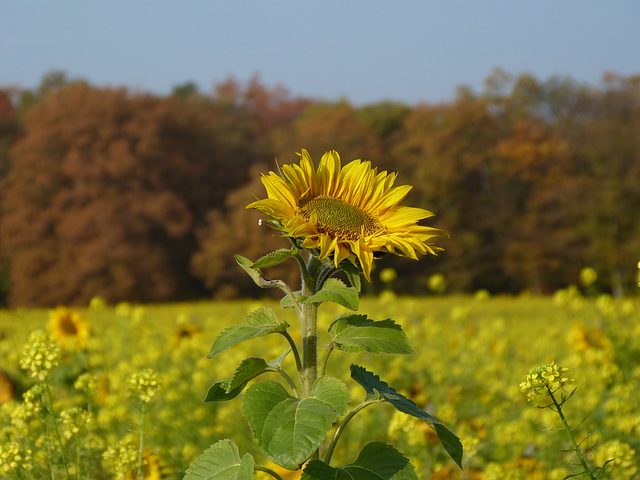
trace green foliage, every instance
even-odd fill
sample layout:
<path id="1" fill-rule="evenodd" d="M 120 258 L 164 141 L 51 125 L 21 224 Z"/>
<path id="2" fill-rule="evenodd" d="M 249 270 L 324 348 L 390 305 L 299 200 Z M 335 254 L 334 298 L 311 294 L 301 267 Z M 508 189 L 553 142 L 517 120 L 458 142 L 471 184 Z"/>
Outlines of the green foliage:
<path id="1" fill-rule="evenodd" d="M 290 470 L 304 469 L 307 479 L 349 476 L 365 478 L 375 470 L 379 479 L 416 479 L 415 469 L 402 454 L 386 444 L 376 443 L 367 445 L 353 464 L 338 468 L 331 467 L 330 461 L 344 430 L 356 414 L 372 403 L 387 402 L 401 412 L 424 421 L 434 430 L 448 454 L 462 469 L 462 445 L 459 439 L 439 421 L 362 367 L 351 365 L 351 377 L 365 388 L 365 400 L 347 414 L 351 398 L 347 387 L 340 379 L 326 374 L 327 359 L 333 349 L 354 353 L 361 352 L 377 354 L 416 354 L 415 350 L 401 327 L 392 320 L 373 321 L 362 315 L 350 314 L 340 315 L 329 325 L 328 332 L 332 339 L 318 374 L 317 333 L 318 307 L 326 301 L 350 310 L 359 308 L 360 294 L 356 287 L 348 287 L 340 280 L 331 276 L 338 272 L 329 260 L 323 261 L 309 253 L 307 262 L 303 262 L 297 251 L 281 249 L 254 262 L 236 254 L 237 264 L 262 288 L 278 287 L 285 295 L 280 303 L 282 309 L 293 308 L 301 324 L 302 336 L 301 349 L 288 332 L 289 324 L 278 320 L 274 311 L 265 307 L 253 311 L 240 325 L 226 328 L 215 340 L 209 354 L 211 358 L 242 342 L 274 333 L 282 333 L 291 347 L 275 361 L 268 363 L 262 358 L 250 357 L 242 360 L 230 380 L 215 382 L 208 391 L 204 402 L 231 400 L 239 395 L 252 380 L 268 372 L 280 373 L 292 391 L 276 380 L 262 380 L 248 387 L 243 400 L 243 412 L 262 452 L 273 463 Z M 294 255 L 298 258 L 304 283 L 301 291 L 292 292 L 283 281 L 266 279 L 260 268 L 278 265 L 281 261 Z M 282 362 L 291 350 L 294 354 L 300 386 L 284 371 Z M 320 447 L 335 424 L 336 429 L 322 461 L 319 460 Z M 238 469 L 239 456 L 233 451 L 233 470 L 223 478 L 233 478 Z M 256 469 L 267 471 L 266 467 L 258 465 Z M 321 285 L 320 290 L 314 291 L 314 285 Z M 336 424 L 339 418 L 346 414 L 340 423 Z"/>
<path id="2" fill-rule="evenodd" d="M 238 447 L 230 440 L 221 440 L 206 450 L 198 457 L 190 468 L 186 471 L 185 480 L 252 480 L 254 477 L 253 473 L 255 464 L 251 455 L 245 453 L 241 458 L 239 454 Z"/>
<path id="3" fill-rule="evenodd" d="M 263 256 L 256 261 L 252 264 L 252 268 L 257 269 L 275 266 L 279 264 L 283 261 L 295 255 L 296 251 L 293 249 L 280 249 Z"/>
<path id="4" fill-rule="evenodd" d="M 363 351 L 376 354 L 384 353 L 389 354 L 413 354 L 417 353 L 400 326 L 390 319 L 379 321 L 370 320 L 364 315 L 346 315 L 337 318 L 329 328 L 329 332 L 332 336 L 332 346 L 337 349 L 349 352 L 356 352 Z"/>
<path id="5" fill-rule="evenodd" d="M 302 303 L 320 303 L 325 301 L 329 301 L 343 306 L 351 310 L 357 310 L 359 305 L 359 294 L 357 289 L 353 287 L 347 287 L 341 280 L 334 278 L 329 278 L 318 292 L 308 297 L 300 297 L 299 302 Z"/>
<path id="6" fill-rule="evenodd" d="M 322 461 L 316 460 L 311 461 L 304 471 L 301 480 L 330 480 L 341 479 L 366 480 L 417 480 L 418 477 L 413 466 L 406 457 L 391 446 L 381 442 L 373 442 L 368 444 L 363 448 L 355 462 L 343 467 L 332 467 Z"/>
<path id="7" fill-rule="evenodd" d="M 463 447 L 458 437 L 456 436 L 436 419 L 423 410 L 417 407 L 415 403 L 398 393 L 384 382 L 380 380 L 378 375 L 375 375 L 356 365 L 351 365 L 351 376 L 356 381 L 364 388 L 368 396 L 376 397 L 380 397 L 400 411 L 404 413 L 425 421 L 434 430 L 445 449 L 458 465 L 462 468 Z"/>
<path id="8" fill-rule="evenodd" d="M 215 341 L 208 355 L 209 359 L 210 358 L 237 344 L 247 340 L 274 333 L 279 333 L 284 331 L 288 325 L 285 323 L 279 323 L 274 311 L 267 307 L 263 307 L 251 313 L 240 325 L 231 326 L 221 333 Z"/>
<path id="9" fill-rule="evenodd" d="M 338 417 L 346 412 L 349 394 L 345 385 L 337 378 L 325 376 L 317 380 L 308 396 L 302 399 L 292 397 L 280 383 L 270 380 L 259 382 L 248 389 L 244 398 L 243 409 L 258 443 L 267 457 L 275 463 L 292 470 L 296 469 L 305 462 L 319 446 Z"/>

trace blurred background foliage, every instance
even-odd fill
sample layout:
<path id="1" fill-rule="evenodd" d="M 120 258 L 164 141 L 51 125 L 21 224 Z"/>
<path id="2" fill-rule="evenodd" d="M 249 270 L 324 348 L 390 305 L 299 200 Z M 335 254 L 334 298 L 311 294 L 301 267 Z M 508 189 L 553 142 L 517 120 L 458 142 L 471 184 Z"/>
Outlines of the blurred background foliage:
<path id="1" fill-rule="evenodd" d="M 596 290 L 619 295 L 635 291 L 640 245 L 640 76 L 604 75 L 599 86 L 584 85 L 567 78 L 536 79 L 529 74 L 512 75 L 497 69 L 487 80 L 483 93 L 460 87 L 454 100 L 446 103 L 409 105 L 388 101 L 356 107 L 346 99 L 330 102 L 294 96 L 283 86 L 266 87 L 257 76 L 244 84 L 231 78 L 205 93 L 188 81 L 166 96 L 119 88 L 102 88 L 53 71 L 33 90 L 7 86 L 0 88 L 0 302 L 9 305 L 85 304 L 97 295 L 109 302 L 187 300 L 207 297 L 230 298 L 260 294 L 233 263 L 234 252 L 252 258 L 288 244 L 267 228 L 258 226 L 259 213 L 245 210 L 248 203 L 265 195 L 258 174 L 298 160 L 294 153 L 305 147 L 317 161 L 326 150 L 338 149 L 344 163 L 360 157 L 383 169 L 400 172 L 397 184 L 413 184 L 408 202 L 437 213 L 430 225 L 445 229 L 452 237 L 438 241 L 446 250 L 438 257 L 410 263 L 389 256 L 379 261 L 378 272 L 391 267 L 399 273 L 393 289 L 399 293 L 417 295 L 429 293 L 429 278 L 436 273 L 446 277 L 448 292 L 467 292 L 485 289 L 493 293 L 548 293 L 577 282 L 580 270 L 587 265 L 598 271 Z M 286 266 L 268 273 L 276 278 L 292 270 Z M 375 281 L 368 291 L 385 287 Z"/>

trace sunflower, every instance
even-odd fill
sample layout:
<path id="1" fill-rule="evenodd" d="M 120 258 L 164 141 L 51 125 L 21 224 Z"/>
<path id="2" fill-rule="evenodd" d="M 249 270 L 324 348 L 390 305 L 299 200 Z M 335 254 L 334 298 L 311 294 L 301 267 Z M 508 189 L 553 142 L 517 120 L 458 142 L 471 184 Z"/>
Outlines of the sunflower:
<path id="1" fill-rule="evenodd" d="M 0 404 L 6 403 L 14 398 L 14 386 L 12 381 L 4 371 L 0 370 Z"/>
<path id="2" fill-rule="evenodd" d="M 47 327 L 51 335 L 58 344 L 63 348 L 71 350 L 83 350 L 90 335 L 90 330 L 88 322 L 76 311 L 64 306 L 60 306 L 50 312 Z"/>
<path id="3" fill-rule="evenodd" d="M 313 251 L 321 259 L 332 257 L 336 267 L 344 260 L 360 266 L 367 280 L 371 281 L 370 275 L 375 253 L 389 253 L 416 259 L 418 254 L 433 254 L 442 249 L 425 244 L 430 239 L 445 232 L 431 227 L 417 225 L 420 220 L 433 216 L 428 210 L 400 205 L 412 187 L 407 185 L 392 187 L 397 174 L 384 171 L 380 173 L 367 161 L 355 160 L 342 167 L 339 154 L 335 151 L 324 153 L 317 170 L 308 152 L 302 149 L 299 165 L 282 165 L 280 175 L 273 172 L 261 177 L 269 198 L 256 201 L 246 207 L 262 211 L 277 221 L 279 229 L 287 236 L 297 240 L 299 247 Z"/>

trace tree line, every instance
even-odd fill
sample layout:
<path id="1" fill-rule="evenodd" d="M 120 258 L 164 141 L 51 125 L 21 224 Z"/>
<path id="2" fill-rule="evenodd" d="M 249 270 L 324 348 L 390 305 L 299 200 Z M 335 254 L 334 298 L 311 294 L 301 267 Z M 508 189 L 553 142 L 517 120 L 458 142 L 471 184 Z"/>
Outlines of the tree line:
<path id="1" fill-rule="evenodd" d="M 336 148 L 345 163 L 358 157 L 370 161 L 381 170 L 399 171 L 398 184 L 412 184 L 408 202 L 437 213 L 430 225 L 446 230 L 451 236 L 437 241 L 446 250 L 436 258 L 408 261 L 389 256 L 378 261 L 378 269 L 393 268 L 399 273 L 393 289 L 406 294 L 428 294 L 428 280 L 435 272 L 445 276 L 450 291 L 469 292 L 484 288 L 494 293 L 547 293 L 577 282 L 581 268 L 592 267 L 599 273 L 595 289 L 615 294 L 634 293 L 640 247 L 640 76 L 604 75 L 599 86 L 584 85 L 570 79 L 555 77 L 542 81 L 527 73 L 515 76 L 496 69 L 479 94 L 461 86 L 452 102 L 410 105 L 387 101 L 357 107 L 345 99 L 332 102 L 294 96 L 284 87 L 266 87 L 257 76 L 244 84 L 230 78 L 205 93 L 189 82 L 176 87 L 170 95 L 163 96 L 120 88 L 100 88 L 57 72 L 47 75 L 36 89 L 0 88 L 0 301 L 12 306 L 86 303 L 96 295 L 110 302 L 125 300 L 144 302 L 255 295 L 257 290 L 235 265 L 234 252 L 254 259 L 287 243 L 258 222 L 260 213 L 244 209 L 248 203 L 265 195 L 259 177 L 279 164 L 297 161 L 296 152 L 305 147 L 317 161 L 325 151 Z M 282 265 L 268 274 L 295 282 L 295 265 Z M 369 287 L 370 293 L 381 287 L 378 281 Z"/>

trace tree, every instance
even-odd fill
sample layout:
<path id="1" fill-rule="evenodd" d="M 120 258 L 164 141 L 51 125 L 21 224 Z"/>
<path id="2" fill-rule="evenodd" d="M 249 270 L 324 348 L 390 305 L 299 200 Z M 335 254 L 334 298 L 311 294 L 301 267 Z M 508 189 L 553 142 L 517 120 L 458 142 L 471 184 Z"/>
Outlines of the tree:
<path id="1" fill-rule="evenodd" d="M 207 222 L 197 233 L 199 249 L 191 259 L 191 268 L 194 275 L 201 279 L 216 298 L 234 298 L 252 293 L 257 293 L 253 282 L 236 263 L 234 254 L 239 253 L 254 261 L 266 254 L 279 248 L 290 248 L 291 244 L 265 224 L 260 224 L 260 220 L 265 215 L 256 210 L 247 210 L 246 206 L 257 198 L 265 197 L 264 187 L 260 181 L 260 173 L 266 173 L 271 169 L 264 165 L 257 165 L 252 168 L 251 182 L 229 194 L 223 208 L 210 211 L 207 217 Z M 271 277 L 284 279 L 290 286 L 300 282 L 297 268 L 293 268 L 286 264 L 270 268 L 267 274 Z"/>
<path id="2" fill-rule="evenodd" d="M 299 152 L 302 147 L 308 150 L 312 157 L 319 159 L 325 152 L 333 149 L 338 151 L 343 161 L 350 161 L 356 159 L 370 160 L 377 162 L 382 156 L 381 143 L 372 130 L 359 117 L 357 110 L 347 102 L 343 101 L 335 104 L 316 104 L 308 107 L 300 117 L 291 125 L 286 128 L 275 130 L 272 136 L 274 148 L 279 158 L 283 159 L 292 158 L 292 152 Z"/>
<path id="3" fill-rule="evenodd" d="M 9 298 L 12 305 L 44 305 L 85 302 L 97 294 L 108 300 L 150 301 L 202 296 L 202 286 L 189 272 L 189 260 L 196 248 L 195 229 L 204 224 L 206 212 L 224 203 L 227 192 L 246 181 L 249 164 L 257 160 L 255 126 L 249 115 L 197 96 L 185 99 L 175 96 L 160 98 L 145 94 L 130 95 L 125 89 L 96 89 L 83 84 L 74 84 L 53 91 L 27 111 L 24 120 L 24 135 L 12 149 L 13 161 L 2 186 L 2 228 L 0 239 L 11 260 L 10 270 L 13 287 Z"/>
<path id="4" fill-rule="evenodd" d="M 507 212 L 500 208 L 501 202 L 495 162 L 491 158 L 490 152 L 501 132 L 501 125 L 489 111 L 485 102 L 473 97 L 460 97 L 451 105 L 419 105 L 406 117 L 399 140 L 390 151 L 401 178 L 413 185 L 412 202 L 437 214 L 433 225 L 451 233 L 451 240 L 441 240 L 445 250 L 431 268 L 439 268 L 456 288 L 463 290 L 482 288 L 505 289 L 504 276 L 500 269 L 501 244 L 495 234 L 495 227 Z M 413 284 L 426 291 L 425 282 L 413 280 Z M 414 265 L 416 274 L 423 266 Z"/>

